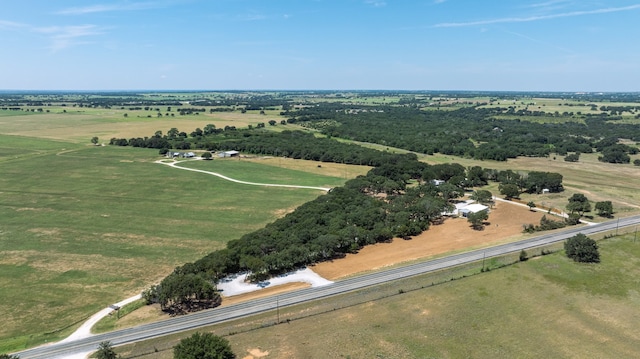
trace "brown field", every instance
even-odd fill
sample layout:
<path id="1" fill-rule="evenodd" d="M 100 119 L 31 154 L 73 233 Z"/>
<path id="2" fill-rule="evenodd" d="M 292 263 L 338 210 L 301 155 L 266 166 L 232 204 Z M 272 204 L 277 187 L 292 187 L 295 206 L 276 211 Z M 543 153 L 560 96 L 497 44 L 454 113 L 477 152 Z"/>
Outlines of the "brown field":
<path id="1" fill-rule="evenodd" d="M 335 280 L 361 272 L 378 269 L 400 263 L 438 255 L 450 252 L 493 245 L 503 242 L 510 238 L 519 237 L 522 232 L 522 225 L 531 223 L 538 224 L 544 213 L 531 211 L 527 208 L 507 203 L 498 202 L 491 211 L 485 229 L 481 231 L 473 230 L 465 218 L 450 218 L 440 225 L 433 225 L 426 231 L 410 240 L 396 238 L 390 243 L 381 243 L 365 247 L 356 254 L 349 254 L 344 258 L 317 264 L 311 268 L 317 273 L 328 280 Z"/>
<path id="2" fill-rule="evenodd" d="M 311 267 L 313 271 L 325 278 L 331 280 L 336 280 L 359 273 L 380 269 L 402 263 L 435 256 L 450 252 L 488 246 L 497 244 L 522 236 L 522 224 L 538 224 L 544 213 L 531 211 L 524 207 L 513 204 L 498 202 L 491 210 L 487 224 L 484 230 L 478 231 L 472 229 L 466 219 L 460 218 L 450 218 L 440 225 L 434 225 L 428 230 L 410 240 L 395 238 L 391 243 L 380 243 L 364 247 L 356 254 L 349 254 L 345 257 L 331 261 L 319 263 Z M 236 296 L 226 297 L 223 302 L 225 306 L 243 301 L 268 296 L 288 290 L 293 290 L 307 287 L 306 283 L 291 283 L 291 286 L 278 286 Z"/>

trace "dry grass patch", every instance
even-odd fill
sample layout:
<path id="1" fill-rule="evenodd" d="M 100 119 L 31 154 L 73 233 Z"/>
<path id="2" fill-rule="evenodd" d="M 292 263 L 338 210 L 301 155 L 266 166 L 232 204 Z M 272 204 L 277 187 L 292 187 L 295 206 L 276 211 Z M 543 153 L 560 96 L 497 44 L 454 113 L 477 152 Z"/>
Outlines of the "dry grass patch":
<path id="1" fill-rule="evenodd" d="M 208 124 L 214 124 L 218 129 L 233 125 L 237 128 L 245 128 L 251 125 L 255 126 L 261 122 L 265 123 L 274 118 L 279 122 L 282 118 L 278 115 L 260 115 L 256 113 L 222 112 L 194 115 L 169 117 L 165 116 L 158 118 L 155 112 L 151 113 L 153 117 L 147 117 L 150 113 L 146 111 L 129 111 L 125 110 L 109 111 L 70 111 L 64 114 L 60 108 L 59 113 L 36 114 L 26 114 L 19 116 L 10 116 L 0 117 L 0 125 L 3 129 L 2 133 L 5 134 L 62 140 L 71 140 L 77 142 L 88 142 L 94 136 L 98 136 L 102 143 L 108 142 L 110 138 L 126 138 L 151 136 L 157 131 L 165 132 L 174 127 L 189 134 L 197 128 L 203 128 Z M 124 118 L 126 112 L 128 117 Z"/>
<path id="2" fill-rule="evenodd" d="M 314 174 L 347 179 L 353 178 L 359 175 L 365 175 L 373 167 L 367 166 L 360 166 L 336 163 L 328 163 L 306 160 L 277 157 L 249 157 L 245 160 L 278 167 L 306 172 Z"/>

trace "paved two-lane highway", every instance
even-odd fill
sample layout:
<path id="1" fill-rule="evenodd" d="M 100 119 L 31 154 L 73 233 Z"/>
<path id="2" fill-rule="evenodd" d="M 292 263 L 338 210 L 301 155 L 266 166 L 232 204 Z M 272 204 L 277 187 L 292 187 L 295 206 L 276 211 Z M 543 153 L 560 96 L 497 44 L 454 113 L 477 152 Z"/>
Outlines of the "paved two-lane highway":
<path id="1" fill-rule="evenodd" d="M 282 307 L 306 302 L 400 279 L 418 275 L 480 260 L 541 246 L 564 240 L 578 233 L 589 235 L 640 224 L 640 216 L 632 216 L 589 226 L 573 227 L 564 231 L 547 234 L 524 240 L 458 254 L 401 267 L 342 280 L 322 287 L 308 288 L 278 295 L 277 300 L 273 297 L 262 298 L 224 307 L 204 311 L 130 328 L 97 335 L 75 341 L 42 346 L 17 353 L 22 359 L 43 359 L 66 358 L 82 353 L 94 352 L 101 341 L 110 341 L 116 346 L 184 331 L 252 315 Z"/>

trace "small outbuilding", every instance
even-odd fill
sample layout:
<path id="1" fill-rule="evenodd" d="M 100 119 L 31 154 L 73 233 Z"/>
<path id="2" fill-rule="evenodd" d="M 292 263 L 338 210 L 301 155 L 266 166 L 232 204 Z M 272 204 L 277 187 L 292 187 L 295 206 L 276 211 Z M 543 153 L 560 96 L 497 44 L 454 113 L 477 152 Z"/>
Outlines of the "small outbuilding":
<path id="1" fill-rule="evenodd" d="M 441 214 L 445 216 L 458 217 L 462 217 L 466 218 L 469 213 L 475 213 L 483 211 L 489 211 L 489 207 L 475 202 L 471 200 L 463 201 L 454 204 L 454 209 L 450 212 L 444 212 Z"/>
<path id="2" fill-rule="evenodd" d="M 489 210 L 489 207 L 478 203 L 474 203 L 466 206 L 458 210 L 458 214 L 462 217 L 463 217 L 467 218 L 470 213 L 476 213 Z"/>
<path id="3" fill-rule="evenodd" d="M 231 150 L 233 151 L 227 151 L 218 153 L 218 157 L 224 158 L 229 157 L 238 157 L 239 155 L 239 151 Z"/>

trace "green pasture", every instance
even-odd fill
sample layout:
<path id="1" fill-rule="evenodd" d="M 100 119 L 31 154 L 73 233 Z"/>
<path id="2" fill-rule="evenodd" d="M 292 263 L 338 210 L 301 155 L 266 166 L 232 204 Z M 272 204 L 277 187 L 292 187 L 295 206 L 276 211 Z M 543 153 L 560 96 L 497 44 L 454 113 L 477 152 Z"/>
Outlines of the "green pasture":
<path id="1" fill-rule="evenodd" d="M 176 266 L 199 259 L 205 254 L 222 247 L 228 241 L 262 227 L 298 206 L 321 195 L 322 191 L 239 185 L 210 175 L 175 169 L 152 162 L 160 158 L 155 150 L 107 146 L 76 145 L 47 140 L 0 135 L 2 149 L 13 149 L 0 156 L 0 257 L 0 309 L 5 313 L 0 331 L 0 352 L 20 349 L 63 337 L 71 331 L 72 326 L 108 305 L 133 295 L 164 277 Z M 262 178 L 294 178 L 292 171 L 272 167 L 258 166 Z M 344 181 L 338 178 L 301 174 L 304 182 L 337 185 Z M 242 164 L 234 174 L 243 170 L 251 171 L 251 164 Z"/>
<path id="2" fill-rule="evenodd" d="M 483 107 L 487 108 L 502 107 L 513 107 L 516 111 L 526 109 L 533 111 L 542 111 L 551 115 L 557 112 L 561 114 L 565 112 L 572 113 L 577 116 L 579 111 L 583 115 L 590 114 L 594 115 L 604 113 L 600 109 L 601 106 L 609 107 L 624 106 L 630 106 L 634 107 L 639 105 L 637 103 L 621 102 L 609 102 L 589 101 L 569 99 L 539 98 L 523 98 L 521 99 L 501 99 L 492 101 Z M 635 116 L 635 114 L 625 111 L 621 116 L 628 118 Z M 592 109 L 592 105 L 595 105 L 595 109 Z M 533 120 L 537 117 L 529 117 Z"/>
<path id="3" fill-rule="evenodd" d="M 215 158 L 214 160 L 206 161 L 184 161 L 180 163 L 180 167 L 192 168 L 202 170 L 220 173 L 237 180 L 259 183 L 280 184 L 296 185 L 320 187 L 324 186 L 331 187 L 342 185 L 344 182 L 344 178 L 328 177 L 320 177 L 314 174 L 302 171 L 276 167 L 277 161 L 269 161 L 270 165 L 260 163 L 253 161 L 252 162 L 236 158 L 229 158 L 223 159 Z"/>
<path id="4" fill-rule="evenodd" d="M 640 315 L 640 299 L 638 292 L 640 269 L 640 242 L 631 234 L 599 241 L 602 264 L 579 264 L 567 259 L 562 251 L 505 267 L 432 286 L 433 276 L 427 275 L 388 284 L 384 289 L 388 293 L 395 287 L 395 294 L 344 306 L 358 296 L 367 296 L 376 291 L 363 291 L 293 308 L 281 308 L 279 314 L 282 324 L 274 326 L 275 313 L 269 313 L 245 321 L 253 324 L 244 327 L 239 323 L 227 323 L 204 329 L 226 337 L 239 358 L 258 348 L 268 358 L 571 358 L 635 358 L 640 350 L 640 330 L 637 326 Z M 172 357 L 171 348 L 181 337 L 177 335 L 120 348 L 124 358 L 167 359 Z M 306 313 L 321 304 L 327 310 L 317 314 Z M 295 318 L 288 322 L 283 318 Z"/>

